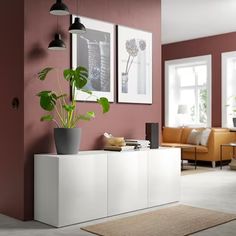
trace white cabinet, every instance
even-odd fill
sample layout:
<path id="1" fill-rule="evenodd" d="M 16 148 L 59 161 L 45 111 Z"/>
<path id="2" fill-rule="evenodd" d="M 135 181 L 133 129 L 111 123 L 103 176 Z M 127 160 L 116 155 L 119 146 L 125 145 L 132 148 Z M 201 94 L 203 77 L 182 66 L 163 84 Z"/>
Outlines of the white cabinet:
<path id="1" fill-rule="evenodd" d="M 53 158 L 49 156 L 45 155 L 39 156 L 35 155 L 34 162 L 34 219 L 45 223 L 51 225 L 55 226 L 59 226 L 58 217 L 59 210 L 58 205 L 58 197 L 59 199 L 58 190 L 58 185 L 59 179 L 58 166 L 59 168 L 58 158 Z"/>
<path id="2" fill-rule="evenodd" d="M 162 148 L 157 153 L 154 149 L 149 151 L 148 162 L 148 174 L 149 172 L 148 181 L 149 191 L 148 195 L 149 197 L 148 202 L 148 206 L 151 207 L 165 204 L 178 201 L 180 200 L 180 168 L 181 164 L 180 155 L 180 149 L 174 148 L 170 148 L 166 149 Z"/>
<path id="3" fill-rule="evenodd" d="M 35 219 L 58 227 L 85 221 L 107 216 L 107 155 L 105 154 L 96 153 L 96 155 L 92 154 L 83 155 L 49 156 L 46 155 L 35 158 Z"/>
<path id="4" fill-rule="evenodd" d="M 108 164 L 108 216 L 113 215 L 145 208 L 147 207 L 147 152 L 140 151 L 132 152 L 114 153 L 109 153 Z"/>
<path id="5" fill-rule="evenodd" d="M 58 227 L 123 213 L 149 207 L 156 206 L 180 200 L 180 149 L 176 148 L 161 148 L 152 150 L 119 152 L 99 151 L 91 151 L 81 152 L 77 155 L 35 155 L 35 179 L 34 194 L 35 198 L 34 207 L 36 220 Z"/>

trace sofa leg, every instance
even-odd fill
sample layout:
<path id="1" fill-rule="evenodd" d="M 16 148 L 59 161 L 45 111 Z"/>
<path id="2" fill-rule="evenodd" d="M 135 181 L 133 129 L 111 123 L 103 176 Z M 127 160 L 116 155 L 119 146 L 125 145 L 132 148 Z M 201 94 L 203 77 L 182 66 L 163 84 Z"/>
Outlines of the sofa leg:
<path id="1" fill-rule="evenodd" d="M 215 168 L 216 166 L 216 162 L 214 161 L 212 161 L 212 168 Z"/>

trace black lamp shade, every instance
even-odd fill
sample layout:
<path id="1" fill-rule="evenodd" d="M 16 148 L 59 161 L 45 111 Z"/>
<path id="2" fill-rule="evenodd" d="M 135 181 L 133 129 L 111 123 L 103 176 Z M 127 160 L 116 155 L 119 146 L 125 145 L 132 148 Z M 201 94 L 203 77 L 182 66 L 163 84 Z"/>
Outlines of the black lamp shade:
<path id="1" fill-rule="evenodd" d="M 84 25 L 80 22 L 80 18 L 79 17 L 75 17 L 74 23 L 69 27 L 69 32 L 73 34 L 78 34 L 85 33 L 86 31 L 86 29 Z"/>
<path id="2" fill-rule="evenodd" d="M 48 47 L 48 49 L 53 50 L 62 50 L 66 49 L 66 46 L 64 42 L 62 41 L 61 36 L 60 34 L 55 34 L 55 37 L 53 41 L 51 41 Z"/>
<path id="3" fill-rule="evenodd" d="M 61 1 L 63 0 L 56 0 L 56 3 L 52 5 L 51 10 L 50 8 L 50 13 L 54 15 L 60 15 L 58 16 L 68 15 L 70 14 L 69 11 L 68 7 Z"/>

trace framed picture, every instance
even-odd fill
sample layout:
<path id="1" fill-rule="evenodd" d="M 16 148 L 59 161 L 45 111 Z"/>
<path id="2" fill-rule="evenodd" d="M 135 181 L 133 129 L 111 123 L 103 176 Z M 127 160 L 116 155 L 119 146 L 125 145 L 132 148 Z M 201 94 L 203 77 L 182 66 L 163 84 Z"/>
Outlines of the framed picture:
<path id="1" fill-rule="evenodd" d="M 152 33 L 126 27 L 122 26 L 117 26 L 118 40 L 118 102 L 123 103 L 137 103 L 152 104 Z"/>
<path id="2" fill-rule="evenodd" d="M 72 34 L 72 67 L 75 68 L 79 66 L 83 66 L 87 68 L 89 73 L 89 80 L 85 88 L 91 90 L 95 96 L 91 96 L 84 92 L 80 91 L 76 91 L 75 96 L 76 100 L 89 101 L 95 101 L 99 97 L 105 96 L 110 102 L 114 102 L 114 36 L 115 26 L 112 24 L 96 20 L 83 17 L 80 17 L 81 21 L 86 27 L 86 33 L 80 35 Z M 74 21 L 75 15 L 72 16 L 72 21 Z"/>

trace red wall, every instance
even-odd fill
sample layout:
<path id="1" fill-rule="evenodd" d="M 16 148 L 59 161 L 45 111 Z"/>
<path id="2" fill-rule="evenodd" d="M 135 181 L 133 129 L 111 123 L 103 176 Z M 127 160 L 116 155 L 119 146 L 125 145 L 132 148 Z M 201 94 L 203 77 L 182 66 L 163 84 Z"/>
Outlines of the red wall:
<path id="1" fill-rule="evenodd" d="M 202 55 L 211 54 L 212 56 L 212 126 L 217 127 L 221 127 L 221 53 L 223 52 L 232 51 L 236 50 L 236 32 L 214 36 L 192 40 L 175 43 L 163 45 L 162 47 L 163 75 L 163 89 L 164 87 L 164 61 L 167 60 L 178 59 L 182 58 L 198 56 Z M 164 107 L 164 94 L 163 96 L 163 109 Z M 164 116 L 164 111 L 162 115 Z M 164 118 L 162 116 L 163 122 Z"/>
<path id="2" fill-rule="evenodd" d="M 101 148 L 101 136 L 105 131 L 110 132 L 114 135 L 140 139 L 145 137 L 145 122 L 161 122 L 161 59 L 160 26 L 160 0 L 118 0 L 102 0 L 98 1 L 92 0 L 79 0 L 79 13 L 84 16 L 96 19 L 149 31 L 153 33 L 153 105 L 121 104 L 113 103 L 108 114 L 102 115 L 97 105 L 93 103 L 83 103 L 79 105 L 81 112 L 92 110 L 97 111 L 97 117 L 92 121 L 88 123 L 81 122 L 80 125 L 83 129 L 81 148 L 83 150 Z M 24 71 L 24 104 L 25 108 L 24 129 L 24 182 L 25 186 L 24 191 L 24 219 L 31 219 L 33 215 L 33 153 L 54 152 L 53 134 L 53 124 L 42 123 L 38 120 L 43 113 L 38 104 L 38 99 L 34 94 L 43 89 L 53 88 L 55 83 L 55 76 L 51 76 L 50 80 L 44 83 L 37 80 L 35 75 L 43 68 L 47 66 L 52 66 L 62 68 L 70 67 L 70 40 L 68 32 L 69 22 L 69 16 L 59 18 L 59 23 L 65 43 L 67 44 L 67 50 L 62 52 L 53 52 L 47 50 L 48 43 L 51 41 L 56 27 L 56 17 L 48 13 L 50 6 L 56 1 L 52 0 L 47 1 L 43 0 L 39 1 L 25 0 L 25 20 Z M 72 13 L 76 13 L 76 1 L 65 0 Z M 64 90 L 69 93 L 69 88 L 67 84 L 63 85 Z"/>
<path id="3" fill-rule="evenodd" d="M 1 6 L 3 10 L 0 16 L 1 39 L 0 68 L 0 73 L 1 77 L 0 82 L 0 103 L 1 110 L 0 121 L 1 125 L 0 146 L 1 153 L 0 156 L 0 213 L 13 216 L 19 218 L 23 218 L 23 203 L 24 189 L 23 154 L 24 147 L 23 144 L 24 139 L 23 126 L 24 113 L 23 90 L 24 81 L 23 76 L 23 70 L 24 68 L 23 59 L 24 31 L 23 33 L 24 21 L 23 2 L 16 0 L 11 1 L 2 1 Z M 11 104 L 14 97 L 18 97 L 20 102 L 20 106 L 18 110 L 13 110 Z M 17 24 L 17 27 L 11 28 L 12 24 Z"/>

